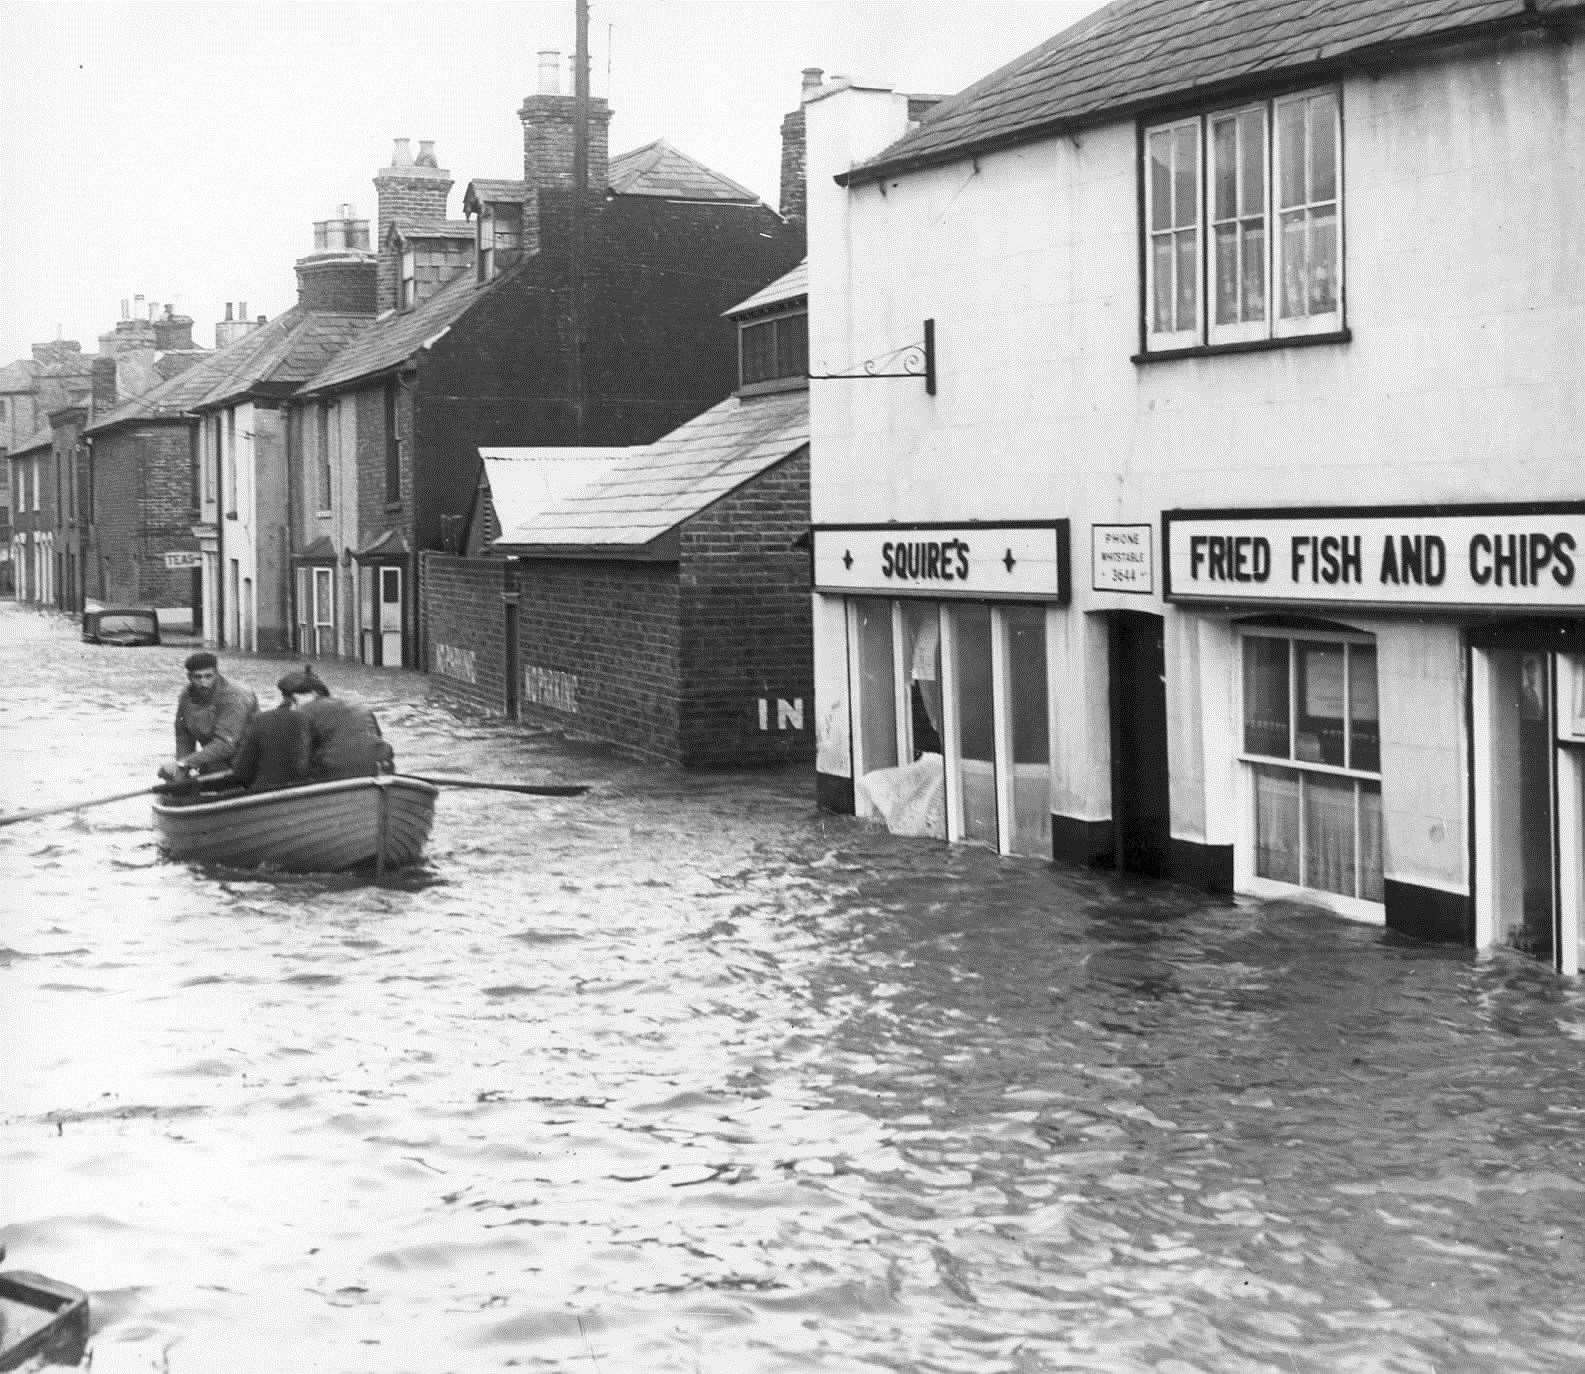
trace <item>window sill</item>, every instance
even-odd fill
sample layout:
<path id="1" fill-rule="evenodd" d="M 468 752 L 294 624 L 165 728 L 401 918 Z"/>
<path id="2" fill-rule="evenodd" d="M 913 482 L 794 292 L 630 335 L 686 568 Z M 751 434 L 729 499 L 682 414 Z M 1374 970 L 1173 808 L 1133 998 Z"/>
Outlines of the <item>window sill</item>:
<path id="1" fill-rule="evenodd" d="M 403 509 L 403 503 L 400 501 L 391 502 L 387 501 L 384 506 L 385 513 L 400 513 Z"/>
<path id="2" fill-rule="evenodd" d="M 1345 344 L 1351 342 L 1351 331 L 1345 328 L 1333 332 L 1194 346 L 1136 353 L 1129 359 L 1137 365 L 1224 355 L 1272 351 L 1313 346 Z"/>
<path id="3" fill-rule="evenodd" d="M 332 508 L 319 509 L 315 513 L 315 517 L 319 519 L 327 519 L 332 517 L 334 513 Z"/>

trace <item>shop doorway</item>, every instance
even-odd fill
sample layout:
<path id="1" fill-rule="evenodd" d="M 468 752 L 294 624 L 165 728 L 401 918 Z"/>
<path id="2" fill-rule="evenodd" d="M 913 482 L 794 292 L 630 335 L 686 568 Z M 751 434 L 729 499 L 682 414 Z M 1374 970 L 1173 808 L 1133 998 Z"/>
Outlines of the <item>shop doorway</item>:
<path id="1" fill-rule="evenodd" d="M 1552 962 L 1558 943 L 1559 902 L 1555 819 L 1557 737 L 1555 656 L 1543 650 L 1492 648 L 1476 651 L 1472 686 L 1475 694 L 1475 822 L 1477 866 L 1477 944 L 1511 947 Z"/>
<path id="2" fill-rule="evenodd" d="M 1111 747 L 1111 781 L 1115 860 L 1120 870 L 1155 877 L 1166 877 L 1169 868 L 1170 826 L 1165 688 L 1164 618 L 1144 612 L 1118 611 L 1108 616 Z"/>

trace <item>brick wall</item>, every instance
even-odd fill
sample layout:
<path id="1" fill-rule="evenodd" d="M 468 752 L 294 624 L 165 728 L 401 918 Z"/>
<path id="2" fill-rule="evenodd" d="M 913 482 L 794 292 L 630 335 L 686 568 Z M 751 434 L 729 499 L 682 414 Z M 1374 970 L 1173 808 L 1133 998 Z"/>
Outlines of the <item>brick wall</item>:
<path id="1" fill-rule="evenodd" d="M 395 220 L 445 219 L 447 201 L 453 182 L 446 170 L 410 164 L 383 169 L 374 179 L 377 198 L 377 217 L 376 236 L 378 309 L 383 310 L 396 308 L 399 279 L 399 258 L 388 241 L 388 230 Z"/>
<path id="2" fill-rule="evenodd" d="M 170 607 L 190 607 L 194 605 L 192 569 L 167 569 L 163 556 L 169 551 L 197 552 L 198 544 L 191 531 L 197 515 L 192 491 L 194 431 L 187 422 L 166 422 L 119 428 L 95 436 L 93 459 L 95 536 L 92 577 L 100 578 L 104 601 Z"/>
<path id="3" fill-rule="evenodd" d="M 812 634 L 808 552 L 793 545 L 810 527 L 808 446 L 688 521 L 680 533 L 682 680 L 681 756 L 686 767 L 730 767 L 811 761 L 814 755 Z"/>
<path id="4" fill-rule="evenodd" d="M 524 677 L 521 718 L 551 724 L 607 741 L 645 757 L 674 764 L 681 763 L 677 567 L 671 564 L 546 560 L 519 561 L 520 613 L 519 660 Z"/>
<path id="5" fill-rule="evenodd" d="M 451 696 L 492 714 L 504 714 L 506 703 L 505 609 L 501 594 L 512 586 L 512 564 L 500 559 L 474 559 L 428 551 L 420 556 L 422 595 L 421 620 L 431 682 Z"/>

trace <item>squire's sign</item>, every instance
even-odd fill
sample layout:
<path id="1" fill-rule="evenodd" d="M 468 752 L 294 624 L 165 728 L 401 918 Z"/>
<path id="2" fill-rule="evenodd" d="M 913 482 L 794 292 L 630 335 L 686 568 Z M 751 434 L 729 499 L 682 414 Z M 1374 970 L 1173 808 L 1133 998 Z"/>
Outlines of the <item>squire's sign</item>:
<path id="1" fill-rule="evenodd" d="M 814 582 L 817 590 L 939 597 L 1031 598 L 1064 603 L 1068 598 L 1068 524 L 1067 520 L 1037 524 L 891 525 L 816 527 L 813 532 Z"/>
<path id="2" fill-rule="evenodd" d="M 1168 601 L 1262 602 L 1485 607 L 1515 609 L 1585 608 L 1585 506 L 1464 506 L 1446 514 L 1430 509 L 1317 512 L 1276 510 L 1202 515 L 1171 511 L 1164 516 Z"/>

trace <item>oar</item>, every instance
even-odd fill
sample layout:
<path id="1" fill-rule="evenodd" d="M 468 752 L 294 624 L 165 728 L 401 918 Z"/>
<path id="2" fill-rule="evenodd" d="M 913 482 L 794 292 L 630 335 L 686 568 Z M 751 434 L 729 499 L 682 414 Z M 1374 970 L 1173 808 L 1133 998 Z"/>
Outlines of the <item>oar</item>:
<path id="1" fill-rule="evenodd" d="M 411 774 L 402 774 L 402 776 L 439 787 L 503 791 L 531 795 L 560 797 L 581 795 L 589 790 L 589 784 L 573 783 L 519 783 L 497 782 L 473 779 Z"/>
<path id="2" fill-rule="evenodd" d="M 230 774 L 223 772 L 205 775 L 200 778 L 176 783 L 166 783 L 82 801 L 29 810 L 0 817 L 0 827 L 23 821 L 90 808 L 142 796 L 158 796 L 191 791 L 202 784 L 226 780 Z"/>

